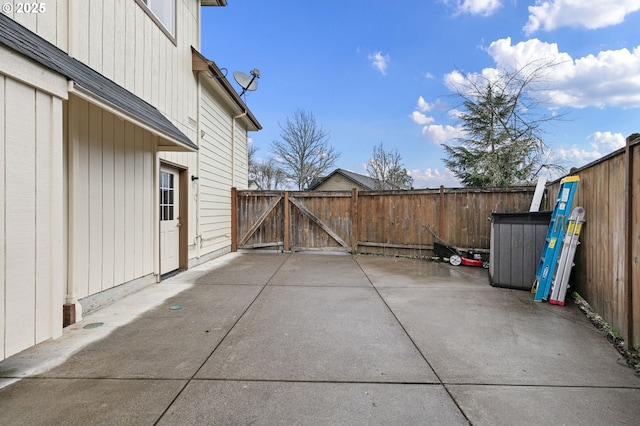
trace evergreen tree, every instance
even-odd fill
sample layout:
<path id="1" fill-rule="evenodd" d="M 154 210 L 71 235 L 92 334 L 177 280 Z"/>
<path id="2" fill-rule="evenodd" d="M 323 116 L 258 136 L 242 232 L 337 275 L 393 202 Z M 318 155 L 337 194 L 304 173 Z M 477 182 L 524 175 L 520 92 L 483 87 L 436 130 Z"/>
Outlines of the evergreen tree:
<path id="1" fill-rule="evenodd" d="M 466 186 L 476 187 L 487 186 L 500 187 L 532 183 L 543 168 L 552 169 L 563 169 L 559 166 L 548 163 L 549 150 L 541 136 L 543 123 L 553 119 L 559 119 L 561 115 L 539 115 L 540 107 L 529 93 L 533 84 L 538 82 L 542 71 L 546 67 L 537 67 L 531 70 L 531 65 L 515 72 L 503 71 L 489 78 L 475 76 L 466 78 L 463 87 L 459 88 L 457 95 L 463 99 L 463 111 L 459 116 L 465 136 L 457 139 L 458 145 L 443 145 L 446 155 L 443 160 L 448 169 Z"/>

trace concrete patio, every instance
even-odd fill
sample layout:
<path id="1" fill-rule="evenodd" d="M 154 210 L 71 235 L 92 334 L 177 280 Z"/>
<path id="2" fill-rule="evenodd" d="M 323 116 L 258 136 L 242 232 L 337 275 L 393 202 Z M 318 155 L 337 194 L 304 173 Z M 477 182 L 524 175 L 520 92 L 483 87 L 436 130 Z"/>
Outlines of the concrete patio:
<path id="1" fill-rule="evenodd" d="M 13 425 L 155 425 L 255 424 L 268 425 L 398 425 L 405 424 L 472 425 L 563 424 L 569 425 L 640 424 L 640 380 L 571 302 L 564 307 L 534 302 L 530 292 L 490 287 L 486 270 L 411 259 L 327 254 L 233 253 L 182 273 L 86 316 L 83 321 L 68 328 L 59 340 L 45 342 L 0 363 L 0 424 Z"/>

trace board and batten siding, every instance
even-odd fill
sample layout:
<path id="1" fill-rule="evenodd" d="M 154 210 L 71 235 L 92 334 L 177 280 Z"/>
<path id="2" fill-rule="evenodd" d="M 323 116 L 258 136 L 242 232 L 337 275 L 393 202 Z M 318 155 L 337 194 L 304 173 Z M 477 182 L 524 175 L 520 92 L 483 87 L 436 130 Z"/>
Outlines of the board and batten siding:
<path id="1" fill-rule="evenodd" d="M 3 73 L 4 62 L 0 67 L 0 189 L 0 199 L 3 203 L 0 211 L 0 361 L 42 341 L 60 336 L 62 332 L 62 306 L 64 302 L 63 278 L 64 249 L 63 188 L 63 101 L 60 97 L 19 81 Z M 36 70 L 32 63 L 22 69 L 22 79 L 40 75 L 46 81 L 54 81 L 56 77 L 41 69 Z M 60 78 L 57 88 L 64 87 L 65 81 Z"/>
<path id="2" fill-rule="evenodd" d="M 363 191 L 370 190 L 342 176 L 335 174 L 337 175 L 332 176 L 313 189 L 316 191 L 349 191 L 354 188 Z"/>
<path id="3" fill-rule="evenodd" d="M 234 120 L 235 127 L 234 134 L 234 169 L 233 173 L 234 179 L 231 185 L 239 189 L 248 189 L 248 137 L 246 128 L 242 126 L 240 120 Z"/>
<path id="4" fill-rule="evenodd" d="M 39 2 L 22 2 L 20 3 L 38 4 L 36 5 L 44 4 L 45 10 L 41 13 L 20 13 L 15 5 L 18 1 L 10 2 L 14 6 L 12 12 L 8 13 L 4 11 L 2 12 L 26 28 L 42 37 L 62 50 L 68 52 L 69 34 L 69 15 L 68 8 L 69 0 L 47 0 Z"/>
<path id="5" fill-rule="evenodd" d="M 176 43 L 169 39 L 142 7 L 134 0 L 94 0 L 88 1 L 47 0 L 45 13 L 38 14 L 12 13 L 10 17 L 72 56 L 154 106 L 185 134 L 189 131 L 189 118 L 195 119 L 197 115 L 197 88 L 191 69 L 191 46 L 200 49 L 199 6 L 200 2 L 195 0 L 180 0 L 176 2 L 177 23 L 176 28 Z"/>
<path id="6" fill-rule="evenodd" d="M 115 82 L 157 108 L 181 130 L 186 134 L 189 126 L 189 118 L 195 119 L 197 112 L 197 88 L 191 69 L 191 46 L 199 47 L 198 0 L 177 1 L 176 44 L 168 38 L 142 7 L 135 0 L 70 1 L 70 15 L 69 54 Z"/>
<path id="7" fill-rule="evenodd" d="M 156 136 L 82 99 L 71 96 L 68 103 L 68 139 L 69 225 L 68 287 L 67 301 L 75 303 L 79 299 L 110 289 L 121 284 L 153 274 L 157 255 L 154 248 L 158 233 L 156 205 Z"/>
<path id="8" fill-rule="evenodd" d="M 234 121 L 232 115 L 216 97 L 202 84 L 200 107 L 200 128 L 204 132 L 200 141 L 199 162 L 199 194 L 200 198 L 199 209 L 199 240 L 201 256 L 221 250 L 229 249 L 231 244 L 231 187 L 234 185 L 240 188 L 247 188 L 247 132 L 239 120 L 235 120 L 235 130 L 231 132 Z M 235 143 L 231 146 L 232 133 Z M 232 168 L 232 149 L 234 166 Z"/>

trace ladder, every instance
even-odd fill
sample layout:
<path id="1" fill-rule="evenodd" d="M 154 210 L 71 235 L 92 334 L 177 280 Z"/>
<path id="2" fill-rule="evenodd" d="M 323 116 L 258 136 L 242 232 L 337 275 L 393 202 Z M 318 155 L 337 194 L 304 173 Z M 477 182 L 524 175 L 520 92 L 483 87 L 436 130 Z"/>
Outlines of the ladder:
<path id="1" fill-rule="evenodd" d="M 584 222 L 585 214 L 584 208 L 577 207 L 572 210 L 567 227 L 567 231 L 563 241 L 562 249 L 558 263 L 556 275 L 553 281 L 551 291 L 551 295 L 549 299 L 549 303 L 564 306 L 568 287 L 568 283 L 577 247 L 579 244 L 579 237 L 582 226 Z"/>
<path id="2" fill-rule="evenodd" d="M 580 180 L 578 176 L 568 176 L 561 180 L 557 199 L 554 208 L 539 264 L 536 271 L 536 276 L 531 291 L 535 294 L 534 301 L 540 302 L 548 297 L 557 262 L 561 247 L 559 243 L 565 231 L 566 220 L 571 207 L 579 179 Z"/>

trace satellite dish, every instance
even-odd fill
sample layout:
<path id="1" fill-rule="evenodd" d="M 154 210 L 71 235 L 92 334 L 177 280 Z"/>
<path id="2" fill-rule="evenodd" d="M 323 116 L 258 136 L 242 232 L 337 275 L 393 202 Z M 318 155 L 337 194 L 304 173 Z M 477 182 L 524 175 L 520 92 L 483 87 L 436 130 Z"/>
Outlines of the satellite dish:
<path id="1" fill-rule="evenodd" d="M 260 71 L 254 68 L 254 69 L 250 71 L 251 77 L 241 71 L 237 71 L 233 73 L 234 78 L 236 81 L 243 89 L 239 96 L 241 96 L 247 91 L 253 91 L 257 89 L 257 83 L 256 78 L 260 78 Z"/>

